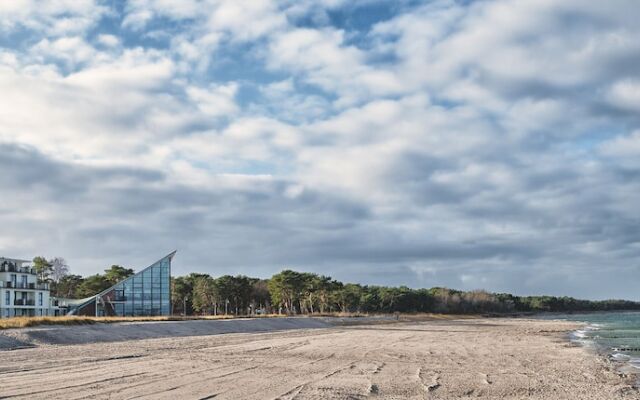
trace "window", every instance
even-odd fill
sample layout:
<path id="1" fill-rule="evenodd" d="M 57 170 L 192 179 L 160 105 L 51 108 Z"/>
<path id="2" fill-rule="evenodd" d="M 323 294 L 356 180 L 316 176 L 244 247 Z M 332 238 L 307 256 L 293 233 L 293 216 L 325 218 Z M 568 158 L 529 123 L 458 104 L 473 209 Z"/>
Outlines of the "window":
<path id="1" fill-rule="evenodd" d="M 124 315 L 128 316 L 139 315 L 170 315 L 170 309 L 169 305 L 170 297 L 170 263 L 172 254 L 164 259 L 153 264 L 149 267 L 113 287 L 113 298 L 116 303 L 107 311 L 116 315 Z M 98 305 L 98 313 L 106 311 L 99 309 L 103 306 Z"/>
<path id="2" fill-rule="evenodd" d="M 22 287 L 25 288 L 29 285 L 27 285 L 28 279 L 27 275 L 21 275 L 21 279 Z"/>
<path id="3" fill-rule="evenodd" d="M 12 287 L 14 287 L 15 288 L 17 284 L 17 275 L 15 274 L 11 274 L 11 279 Z"/>
<path id="4" fill-rule="evenodd" d="M 40 292 L 38 294 L 38 305 L 41 306 L 43 305 L 43 294 L 44 293 Z"/>
<path id="5" fill-rule="evenodd" d="M 5 305 L 10 305 L 11 300 L 10 291 L 6 291 L 5 296 Z"/>

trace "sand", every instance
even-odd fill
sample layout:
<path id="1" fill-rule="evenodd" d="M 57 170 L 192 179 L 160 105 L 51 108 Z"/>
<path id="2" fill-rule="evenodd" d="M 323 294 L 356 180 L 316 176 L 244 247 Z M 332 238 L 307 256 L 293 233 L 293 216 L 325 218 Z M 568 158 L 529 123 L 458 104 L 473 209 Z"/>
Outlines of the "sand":
<path id="1" fill-rule="evenodd" d="M 33 347 L 0 352 L 0 397 L 38 399 L 134 399 L 357 399 L 368 398 L 393 399 L 450 399 L 471 398 L 494 399 L 640 399 L 640 393 L 631 386 L 631 379 L 620 376 L 606 360 L 568 342 L 565 334 L 578 325 L 562 322 L 515 319 L 477 319 L 473 320 L 408 322 L 351 326 L 332 326 L 323 320 L 311 329 L 295 329 L 297 322 L 287 322 L 290 330 L 256 333 L 202 334 L 203 325 L 184 325 L 180 329 L 185 333 L 192 326 L 199 336 L 158 337 L 151 339 L 104 341 L 97 343 L 61 345 L 34 342 L 33 334 L 18 335 L 0 331 L 0 335 Z M 179 324 L 195 324 L 198 320 Z"/>

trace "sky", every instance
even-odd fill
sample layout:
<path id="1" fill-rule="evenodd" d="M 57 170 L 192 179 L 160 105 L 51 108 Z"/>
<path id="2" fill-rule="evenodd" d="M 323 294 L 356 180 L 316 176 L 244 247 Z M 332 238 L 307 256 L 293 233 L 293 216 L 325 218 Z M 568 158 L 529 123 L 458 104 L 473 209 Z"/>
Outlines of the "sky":
<path id="1" fill-rule="evenodd" d="M 177 248 L 172 273 L 243 274 L 265 278 L 285 268 L 326 274 L 343 281 L 366 284 L 479 289 L 520 294 L 567 295 L 590 299 L 621 298 L 640 300 L 640 7 L 637 0 L 484 0 L 480 1 L 272 0 L 13 0 L 0 2 L 0 256 L 19 258 L 64 256 L 74 274 L 95 274 L 114 264 L 141 269 Z"/>

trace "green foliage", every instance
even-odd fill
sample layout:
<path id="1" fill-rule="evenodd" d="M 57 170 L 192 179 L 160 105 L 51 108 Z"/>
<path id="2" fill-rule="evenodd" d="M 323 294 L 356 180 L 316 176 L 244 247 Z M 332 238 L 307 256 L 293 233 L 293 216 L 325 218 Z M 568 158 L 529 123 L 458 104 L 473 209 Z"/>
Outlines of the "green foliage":
<path id="1" fill-rule="evenodd" d="M 52 271 L 52 264 L 45 258 L 41 256 L 38 256 L 33 259 L 33 267 L 35 268 L 39 283 L 40 282 L 48 282 Z"/>
<path id="2" fill-rule="evenodd" d="M 57 297 L 69 298 L 73 298 L 77 297 L 77 292 L 84 279 L 79 275 L 66 275 L 60 279 L 60 280 L 56 285 L 55 291 L 53 294 Z"/>
<path id="3" fill-rule="evenodd" d="M 216 305 L 217 290 L 214 279 L 208 276 L 199 276 L 194 279 L 192 294 L 192 306 L 195 312 L 202 314 L 211 314 Z"/>
<path id="4" fill-rule="evenodd" d="M 291 270 L 285 270 L 271 277 L 268 284 L 268 288 L 271 295 L 272 303 L 280 308 L 284 308 L 288 314 L 296 314 L 296 305 L 300 302 L 305 284 L 305 275 Z"/>
<path id="5" fill-rule="evenodd" d="M 100 274 L 96 274 L 88 277 L 83 280 L 78 286 L 76 292 L 76 297 L 81 298 L 88 297 L 99 293 L 109 288 L 113 284 L 105 276 Z"/>
<path id="6" fill-rule="evenodd" d="M 251 285 L 250 306 L 252 311 L 259 310 L 265 310 L 270 308 L 271 299 L 268 287 L 268 280 L 258 279 L 251 279 Z"/>
<path id="7" fill-rule="evenodd" d="M 134 270 L 117 265 L 112 265 L 110 268 L 105 270 L 104 277 L 113 285 L 129 277 L 130 276 L 134 275 Z"/>
<path id="8" fill-rule="evenodd" d="M 173 314 L 181 314 L 185 315 L 190 313 L 190 308 L 191 302 L 189 301 L 193 290 L 192 281 L 185 277 L 171 277 L 171 297 L 173 301 Z"/>

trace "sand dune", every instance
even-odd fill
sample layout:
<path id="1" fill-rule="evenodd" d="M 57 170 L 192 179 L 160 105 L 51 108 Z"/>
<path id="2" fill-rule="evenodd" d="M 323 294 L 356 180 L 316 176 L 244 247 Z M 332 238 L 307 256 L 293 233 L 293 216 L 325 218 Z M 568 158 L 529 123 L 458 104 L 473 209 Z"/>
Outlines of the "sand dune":
<path id="1" fill-rule="evenodd" d="M 46 345 L 0 353 L 0 397 L 38 399 L 62 398 L 67 399 L 99 398 L 110 399 L 326 399 L 392 398 L 399 399 L 447 399 L 470 398 L 501 399 L 639 399 L 639 393 L 606 362 L 565 340 L 566 331 L 575 327 L 571 323 L 514 319 L 496 320 L 476 320 L 413 322 L 396 324 L 324 327 L 263 333 L 233 333 L 221 335 L 171 337 L 74 345 Z"/>
<path id="2" fill-rule="evenodd" d="M 233 333 L 247 333 L 299 329 L 326 328 L 332 326 L 326 318 L 259 318 L 181 321 L 137 322 L 68 326 L 41 326 L 0 331 L 0 350 L 43 345 L 69 345 L 111 342 L 159 338 L 176 338 L 190 336 L 200 336 Z"/>

